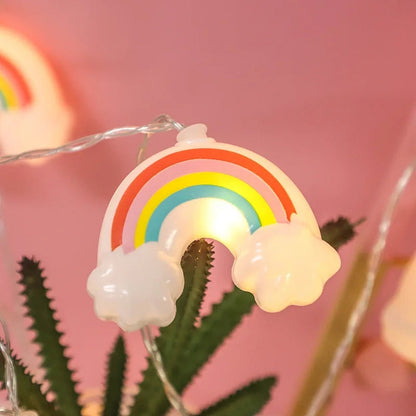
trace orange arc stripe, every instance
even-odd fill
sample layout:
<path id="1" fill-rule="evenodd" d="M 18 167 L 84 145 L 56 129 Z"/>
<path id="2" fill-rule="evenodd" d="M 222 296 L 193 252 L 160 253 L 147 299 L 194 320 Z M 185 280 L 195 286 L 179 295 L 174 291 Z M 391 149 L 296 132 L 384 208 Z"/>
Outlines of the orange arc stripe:
<path id="1" fill-rule="evenodd" d="M 261 165 L 248 157 L 229 150 L 213 148 L 197 148 L 176 152 L 168 155 L 160 159 L 142 171 L 131 183 L 123 195 L 117 207 L 112 224 L 111 239 L 112 251 L 122 244 L 122 237 L 124 224 L 126 220 L 127 214 L 134 199 L 144 185 L 154 176 L 162 170 L 174 164 L 192 159 L 209 159 L 229 162 L 243 167 L 253 172 L 269 185 L 281 202 L 286 213 L 287 220 L 290 220 L 291 215 L 296 212 L 295 208 L 288 194 L 277 178 Z"/>

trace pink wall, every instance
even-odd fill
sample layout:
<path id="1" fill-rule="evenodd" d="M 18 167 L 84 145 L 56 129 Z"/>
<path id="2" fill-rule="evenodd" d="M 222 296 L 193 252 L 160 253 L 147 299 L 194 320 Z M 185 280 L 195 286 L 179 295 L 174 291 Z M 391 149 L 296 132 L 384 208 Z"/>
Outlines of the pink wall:
<path id="1" fill-rule="evenodd" d="M 212 137 L 250 148 L 267 156 L 291 176 L 307 196 L 321 222 L 342 213 L 354 218 L 367 214 L 409 116 L 416 94 L 416 3 L 408 0 L 247 1 L 105 1 L 1 0 L 0 5 L 0 24 L 17 29 L 35 42 L 53 64 L 78 118 L 73 138 L 120 125 L 145 123 L 164 111 L 184 123 L 205 122 Z M 96 320 L 85 288 L 86 278 L 94 265 L 100 224 L 109 199 L 119 182 L 135 164 L 135 154 L 140 138 L 131 138 L 102 144 L 79 154 L 56 157 L 36 169 L 19 164 L 1 168 L 0 187 L 14 257 L 33 254 L 42 260 L 49 275 L 70 348 L 83 387 L 96 387 L 102 377 L 102 362 L 117 330 L 114 325 Z M 292 307 L 275 316 L 256 310 L 226 343 L 187 394 L 188 401 L 202 405 L 255 376 L 278 372 L 281 380 L 264 415 L 285 414 L 299 384 L 325 318 L 341 286 L 345 271 L 328 283 L 326 292 L 316 304 L 306 308 Z M 412 392 L 383 394 L 357 385 L 350 373 L 345 374 L 329 415 L 413 415 L 416 398 Z M 220 249 L 210 299 L 217 299 L 222 289 L 229 286 L 230 256 Z M 132 381 L 144 364 L 144 351 L 137 333 L 129 336 Z M 151 142 L 150 153 L 173 144 L 173 135 L 159 135 Z M 368 333 L 377 333 L 378 317 L 374 312 L 368 324 Z M 353 252 L 351 248 L 342 253 L 345 260 Z"/>

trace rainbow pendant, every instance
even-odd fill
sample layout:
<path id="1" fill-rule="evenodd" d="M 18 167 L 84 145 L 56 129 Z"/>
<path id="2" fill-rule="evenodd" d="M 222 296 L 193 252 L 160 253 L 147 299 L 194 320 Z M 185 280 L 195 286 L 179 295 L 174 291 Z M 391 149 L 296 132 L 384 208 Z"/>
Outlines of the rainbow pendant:
<path id="1" fill-rule="evenodd" d="M 3 153 L 11 155 L 20 153 L 38 148 L 48 148 L 57 147 L 67 141 L 72 124 L 72 114 L 62 96 L 61 89 L 48 63 L 32 44 L 22 36 L 7 28 L 0 26 L 0 148 Z"/>
<path id="2" fill-rule="evenodd" d="M 183 277 L 180 265 L 181 256 L 191 241 L 200 238 L 211 238 L 223 243 L 235 257 L 232 273 L 233 281 L 239 288 L 253 293 L 259 306 L 266 311 L 277 312 L 288 306 L 309 304 L 318 298 L 327 279 L 339 269 L 340 261 L 337 252 L 321 239 L 318 224 L 305 198 L 289 178 L 270 161 L 246 149 L 218 142 L 206 136 L 206 126 L 197 123 L 179 132 L 176 146 L 156 154 L 136 167 L 123 181 L 111 200 L 104 219 L 100 237 L 97 268 L 92 272 L 88 281 L 88 290 L 95 300 L 95 308 L 99 317 L 116 321 L 123 330 L 136 330 L 148 324 L 166 326 L 174 319 L 176 301 L 183 289 Z"/>

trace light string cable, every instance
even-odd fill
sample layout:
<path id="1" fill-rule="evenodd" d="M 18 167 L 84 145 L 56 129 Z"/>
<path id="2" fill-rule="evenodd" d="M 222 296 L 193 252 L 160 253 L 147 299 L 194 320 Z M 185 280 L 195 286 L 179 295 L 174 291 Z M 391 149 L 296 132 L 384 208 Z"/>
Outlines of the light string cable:
<path id="1" fill-rule="evenodd" d="M 184 405 L 181 397 L 172 384 L 169 380 L 163 362 L 162 357 L 150 328 L 151 327 L 145 326 L 141 331 L 144 343 L 149 354 L 151 360 L 156 370 L 159 377 L 162 382 L 165 393 L 170 403 L 175 410 L 182 416 L 190 416 Z"/>
<path id="2" fill-rule="evenodd" d="M 0 415 L 9 415 L 18 416 L 20 415 L 20 411 L 18 403 L 17 384 L 16 375 L 13 362 L 11 355 L 10 344 L 10 338 L 8 329 L 6 324 L 0 316 L 0 324 L 3 330 L 4 336 L 4 341 L 0 339 L 0 350 L 4 360 L 4 380 L 9 400 L 11 405 L 11 409 L 0 408 Z"/>
<path id="3" fill-rule="evenodd" d="M 29 151 L 14 155 L 8 155 L 0 156 L 0 165 L 6 164 L 20 160 L 37 159 L 51 156 L 62 153 L 72 153 L 81 151 L 89 148 L 99 143 L 104 140 L 129 136 L 140 134 L 150 134 L 162 132 L 166 132 L 172 130 L 182 130 L 185 126 L 170 117 L 169 115 L 163 114 L 154 119 L 150 124 L 141 126 L 129 126 L 112 129 L 104 132 L 83 137 L 55 148 L 39 149 Z"/>
<path id="4" fill-rule="evenodd" d="M 331 362 L 328 376 L 325 379 L 316 394 L 305 416 L 314 416 L 318 414 L 331 395 L 332 387 L 336 378 L 343 367 L 353 341 L 368 309 L 374 289 L 376 278 L 391 226 L 394 213 L 400 199 L 406 189 L 413 174 L 416 168 L 416 159 L 413 159 L 406 167 L 396 183 L 390 196 L 378 227 L 378 232 L 376 240 L 372 247 L 366 275 L 364 288 L 349 318 L 346 332 L 335 352 L 334 356 Z"/>
<path id="5" fill-rule="evenodd" d="M 10 289 L 9 296 L 12 300 L 11 305 L 7 306 L 6 303 L 0 302 L 1 313 L 3 313 L 3 322 L 9 320 L 14 321 L 13 330 L 14 339 L 17 340 L 20 345 L 20 351 L 27 359 L 29 356 L 29 362 L 33 365 L 28 367 L 32 372 L 37 373 L 38 371 L 38 364 L 37 366 L 38 359 L 30 347 L 30 343 L 26 336 L 26 331 L 22 321 L 20 318 L 23 313 L 22 306 L 18 300 L 18 291 L 15 287 L 15 282 L 17 278 L 17 273 L 15 269 L 15 262 L 13 258 L 5 222 L 3 208 L 3 200 L 0 193 L 0 253 L 3 265 L 3 270 L 8 280 L 8 284 Z"/>
<path id="6" fill-rule="evenodd" d="M 73 153 L 88 149 L 104 140 L 118 138 L 140 134 L 144 134 L 145 136 L 138 151 L 137 159 L 139 164 L 145 158 L 145 154 L 148 142 L 152 134 L 174 130 L 181 131 L 185 126 L 166 114 L 162 114 L 155 118 L 151 123 L 141 126 L 130 126 L 112 129 L 104 132 L 83 137 L 58 147 L 46 149 L 38 149 L 25 152 L 15 155 L 10 155 L 0 156 L 0 165 L 7 164 L 21 160 L 36 159 L 47 157 L 63 153 Z M 168 379 L 161 355 L 150 328 L 146 327 L 141 330 L 144 343 L 153 364 L 163 384 L 166 395 L 173 408 L 177 410 L 181 416 L 189 416 L 180 396 Z"/>
<path id="7" fill-rule="evenodd" d="M 166 372 L 161 354 L 159 350 L 155 339 L 149 326 L 146 326 L 141 329 L 141 333 L 145 347 L 160 379 L 162 382 L 165 393 L 172 407 L 182 416 L 189 416 L 181 397 L 172 384 L 169 379 Z M 145 158 L 146 148 L 152 133 L 148 133 L 143 140 L 138 152 L 137 160 L 137 164 L 141 163 Z M 184 128 L 178 126 L 178 130 Z"/>

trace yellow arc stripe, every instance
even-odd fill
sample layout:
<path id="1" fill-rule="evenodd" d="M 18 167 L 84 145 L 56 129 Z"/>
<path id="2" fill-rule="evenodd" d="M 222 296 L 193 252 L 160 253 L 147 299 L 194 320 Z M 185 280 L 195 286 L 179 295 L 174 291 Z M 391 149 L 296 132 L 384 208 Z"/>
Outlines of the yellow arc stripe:
<path id="1" fill-rule="evenodd" d="M 0 75 L 0 90 L 5 98 L 7 104 L 7 108 L 14 108 L 18 107 L 18 100 L 17 96 L 13 90 L 12 87 L 5 77 L 1 74 Z"/>
<path id="2" fill-rule="evenodd" d="M 139 217 L 135 233 L 135 247 L 137 247 L 145 242 L 146 228 L 151 216 L 160 203 L 168 197 L 178 191 L 191 186 L 198 185 L 216 185 L 233 191 L 240 195 L 248 201 L 256 212 L 262 226 L 275 223 L 276 219 L 271 208 L 261 195 L 253 188 L 243 181 L 233 176 L 217 172 L 198 172 L 182 176 L 174 179 L 166 184 L 153 194 L 144 207 Z"/>

